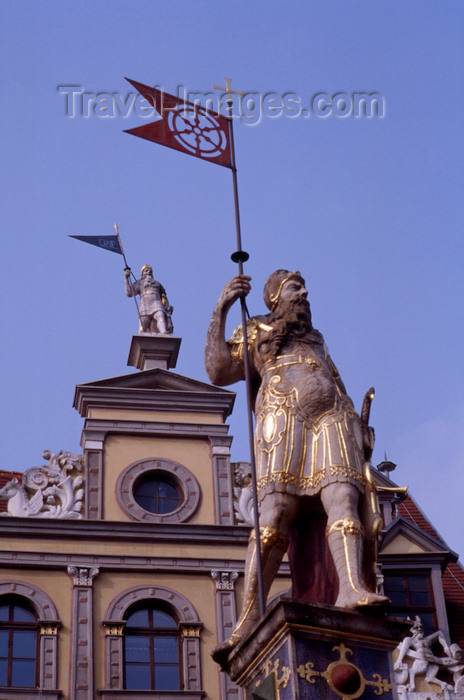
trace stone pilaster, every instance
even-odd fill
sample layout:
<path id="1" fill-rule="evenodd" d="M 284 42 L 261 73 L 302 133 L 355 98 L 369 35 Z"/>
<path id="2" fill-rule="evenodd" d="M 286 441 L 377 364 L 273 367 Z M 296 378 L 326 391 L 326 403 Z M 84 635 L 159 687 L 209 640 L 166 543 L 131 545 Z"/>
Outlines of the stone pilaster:
<path id="1" fill-rule="evenodd" d="M 235 595 L 235 582 L 238 578 L 238 572 L 227 570 L 213 570 L 210 574 L 216 585 L 216 615 L 217 637 L 218 643 L 222 642 L 230 636 L 237 618 L 237 613 Z M 232 682 L 225 672 L 220 672 L 220 681 L 221 693 L 220 697 L 226 700 L 242 700 L 243 694 L 240 688 Z"/>
<path id="2" fill-rule="evenodd" d="M 54 621 L 41 621 L 39 624 L 40 650 L 40 688 L 45 689 L 56 689 L 58 680 L 57 673 L 58 632 L 62 622 Z"/>
<path id="3" fill-rule="evenodd" d="M 114 622 L 108 621 L 103 623 L 106 640 L 105 651 L 105 688 L 112 689 L 123 689 L 123 679 L 121 659 L 123 658 L 123 639 L 124 629 L 126 622 L 122 621 Z"/>
<path id="4" fill-rule="evenodd" d="M 201 653 L 200 648 L 200 635 L 203 624 L 190 622 L 188 623 L 180 623 L 182 651 L 183 674 L 185 690 L 194 691 L 200 691 L 202 687 L 202 680 L 199 671 L 201 668 L 200 657 Z"/>
<path id="5" fill-rule="evenodd" d="M 223 437 L 210 437 L 212 457 L 216 518 L 217 523 L 223 525 L 230 525 L 234 524 L 233 500 L 233 493 L 230 462 L 230 446 L 232 438 L 228 436 Z"/>
<path id="6" fill-rule="evenodd" d="M 86 492 L 85 497 L 85 517 L 90 520 L 99 520 L 103 519 L 103 483 L 104 445 L 103 439 L 93 439 L 85 435 L 86 431 L 84 429 L 84 436 L 83 445 L 85 457 L 85 469 L 86 473 L 85 488 Z"/>
<path id="7" fill-rule="evenodd" d="M 67 570 L 72 579 L 72 612 L 71 625 L 70 700 L 88 700 L 95 697 L 94 676 L 93 631 L 93 579 L 99 574 L 99 569 L 85 566 L 68 566 Z"/>

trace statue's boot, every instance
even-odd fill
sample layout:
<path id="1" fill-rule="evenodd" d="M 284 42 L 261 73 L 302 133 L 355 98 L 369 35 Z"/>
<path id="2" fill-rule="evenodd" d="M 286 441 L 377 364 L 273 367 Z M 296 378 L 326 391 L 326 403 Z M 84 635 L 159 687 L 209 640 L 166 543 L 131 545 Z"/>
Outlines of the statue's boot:
<path id="1" fill-rule="evenodd" d="M 390 605 L 390 599 L 367 590 L 360 577 L 362 566 L 363 529 L 361 523 L 356 519 L 349 517 L 335 522 L 327 527 L 328 542 L 338 576 L 339 586 L 339 593 L 335 605 L 339 607 L 351 609 L 385 608 Z"/>
<path id="2" fill-rule="evenodd" d="M 230 637 L 212 650 L 212 657 L 217 663 L 224 665 L 231 652 L 248 634 L 253 626 L 260 618 L 256 556 L 257 550 L 254 529 L 251 533 L 246 562 L 244 598 L 240 617 Z M 288 547 L 288 537 L 281 535 L 275 527 L 260 527 L 261 556 L 263 571 L 263 578 L 264 598 L 266 599 L 283 557 Z"/>

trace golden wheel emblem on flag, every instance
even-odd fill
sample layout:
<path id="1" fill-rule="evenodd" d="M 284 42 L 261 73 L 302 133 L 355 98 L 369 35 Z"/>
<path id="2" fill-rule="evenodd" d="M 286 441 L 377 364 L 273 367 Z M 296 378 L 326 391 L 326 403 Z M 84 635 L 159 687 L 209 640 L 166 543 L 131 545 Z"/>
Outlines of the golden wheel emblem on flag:
<path id="1" fill-rule="evenodd" d="M 202 107 L 196 105 L 193 109 L 187 106 L 169 112 L 168 119 L 168 126 L 173 136 L 179 144 L 191 154 L 203 158 L 214 158 L 223 153 L 227 145 L 227 139 L 223 129 L 216 119 Z"/>

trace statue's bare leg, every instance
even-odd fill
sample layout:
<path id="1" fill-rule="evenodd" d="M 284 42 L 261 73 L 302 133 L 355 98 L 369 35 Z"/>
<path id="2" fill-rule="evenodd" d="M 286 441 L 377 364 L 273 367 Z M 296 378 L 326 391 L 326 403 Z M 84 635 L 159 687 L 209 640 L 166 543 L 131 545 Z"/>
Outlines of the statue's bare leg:
<path id="1" fill-rule="evenodd" d="M 141 316 L 140 317 L 140 330 L 143 332 L 149 332 L 150 328 L 151 318 L 151 316 L 147 315 L 143 315 Z"/>
<path id="2" fill-rule="evenodd" d="M 363 530 L 359 517 L 357 507 L 360 494 L 354 485 L 347 483 L 332 483 L 323 488 L 321 492 L 321 500 L 328 517 L 327 532 L 328 542 L 338 576 L 339 592 L 335 606 L 353 609 L 368 606 L 388 606 L 389 599 L 366 589 L 362 578 Z"/>
<path id="3" fill-rule="evenodd" d="M 157 332 L 166 334 L 167 332 L 166 318 L 164 312 L 162 311 L 156 311 L 154 314 L 154 318 L 156 322 L 157 328 Z"/>
<path id="4" fill-rule="evenodd" d="M 283 557 L 288 547 L 290 526 L 296 516 L 299 503 L 299 497 L 283 493 L 272 493 L 266 495 L 261 503 L 260 528 L 261 556 L 263 568 L 263 579 L 264 595 L 266 599 Z M 238 645 L 247 635 L 260 617 L 256 557 L 257 548 L 255 534 L 253 529 L 249 542 L 246 561 L 244 596 L 241 613 L 238 621 L 230 638 L 216 647 L 212 654 L 214 659 L 219 663 L 224 663 L 234 647 Z"/>

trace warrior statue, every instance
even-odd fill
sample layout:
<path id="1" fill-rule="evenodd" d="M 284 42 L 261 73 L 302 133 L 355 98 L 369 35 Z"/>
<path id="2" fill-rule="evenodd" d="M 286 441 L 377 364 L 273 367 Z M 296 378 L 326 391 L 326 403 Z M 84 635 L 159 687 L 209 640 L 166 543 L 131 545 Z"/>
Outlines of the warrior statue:
<path id="1" fill-rule="evenodd" d="M 363 518 L 361 504 L 365 490 L 369 488 L 364 472 L 373 447 L 373 432 L 355 411 L 336 368 L 329 355 L 321 333 L 313 327 L 304 279 L 298 271 L 277 270 L 268 279 L 264 288 L 264 300 L 271 313 L 253 317 L 247 323 L 250 372 L 256 393 L 255 408 L 256 427 L 255 448 L 258 494 L 260 505 L 260 537 L 265 597 L 269 591 L 295 528 L 311 510 L 320 509 L 325 526 L 325 535 L 338 579 L 338 595 L 334 605 L 350 609 L 378 609 L 389 605 L 388 599 L 375 593 L 375 577 L 363 576 L 363 544 L 377 534 L 379 519 Z M 250 292 L 250 277 L 238 275 L 226 285 L 213 312 L 206 342 L 205 363 L 210 380 L 217 385 L 228 385 L 244 378 L 243 335 L 241 325 L 227 342 L 224 335 L 227 314 L 233 303 Z M 259 617 L 256 564 L 256 538 L 253 530 L 249 543 L 246 565 L 244 600 L 241 614 L 231 637 L 214 649 L 213 656 L 219 663 L 224 663 L 232 649 L 246 636 Z M 296 566 L 302 568 L 301 557 Z M 371 561 L 371 572 L 376 565 Z"/>
<path id="2" fill-rule="evenodd" d="M 127 296 L 132 297 L 138 295 L 140 296 L 140 307 L 139 311 L 140 325 L 140 332 L 145 332 L 165 334 L 173 334 L 172 316 L 173 308 L 169 304 L 164 287 L 157 281 L 153 277 L 152 267 L 149 265 L 144 265 L 141 269 L 141 279 L 134 282 L 130 282 L 131 268 L 125 267 L 125 289 Z"/>

